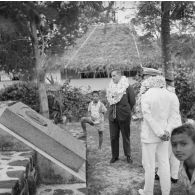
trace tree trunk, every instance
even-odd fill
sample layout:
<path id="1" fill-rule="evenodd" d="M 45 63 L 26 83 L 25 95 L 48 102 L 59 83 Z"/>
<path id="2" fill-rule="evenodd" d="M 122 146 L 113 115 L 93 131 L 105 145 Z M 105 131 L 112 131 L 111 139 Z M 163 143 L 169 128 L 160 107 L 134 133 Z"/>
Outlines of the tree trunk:
<path id="1" fill-rule="evenodd" d="M 162 1 L 161 4 L 162 15 L 161 18 L 161 44 L 162 56 L 163 68 L 162 66 L 164 73 L 165 77 L 169 77 L 173 78 L 173 67 L 171 61 L 171 57 L 170 48 L 169 43 L 170 45 L 170 16 L 171 2 L 169 1 Z"/>
<path id="2" fill-rule="evenodd" d="M 113 1 L 109 2 L 109 6 L 108 4 L 106 15 L 104 29 L 104 34 L 106 34 L 107 28 L 107 24 L 109 21 L 109 14 L 113 5 L 114 5 L 114 2 Z"/>
<path id="3" fill-rule="evenodd" d="M 36 71 L 37 79 L 39 93 L 40 109 L 40 113 L 47 118 L 49 118 L 49 113 L 48 100 L 46 91 L 45 86 L 44 77 L 45 79 L 45 73 L 42 67 L 42 63 L 43 63 L 41 59 L 42 59 L 41 56 L 38 46 L 37 30 L 35 21 L 33 21 L 32 20 L 31 25 L 32 36 L 34 40 L 33 41 L 34 50 L 35 60 Z"/>

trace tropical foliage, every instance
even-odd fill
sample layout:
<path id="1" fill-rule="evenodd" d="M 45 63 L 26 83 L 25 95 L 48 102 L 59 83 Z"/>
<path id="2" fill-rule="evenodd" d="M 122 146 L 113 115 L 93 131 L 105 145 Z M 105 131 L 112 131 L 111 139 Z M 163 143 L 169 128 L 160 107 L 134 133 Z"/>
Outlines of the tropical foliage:
<path id="1" fill-rule="evenodd" d="M 13 85 L 12 85 L 0 91 L 0 101 L 9 101 L 7 100 L 14 101 L 20 101 L 29 106 L 33 109 L 38 112 L 40 112 L 40 104 L 39 99 L 38 90 L 36 85 L 31 83 L 18 83 Z"/>
<path id="2" fill-rule="evenodd" d="M 45 74 L 48 67 L 49 61 L 53 55 L 57 55 L 60 51 L 64 51 L 67 46 L 72 45 L 77 37 L 81 36 L 85 33 L 90 22 L 93 22 L 93 18 L 98 18 L 100 12 L 105 10 L 101 2 L 64 2 L 46 1 L 44 2 L 0 2 L 0 16 L 3 18 L 7 18 L 14 26 L 17 30 L 13 31 L 17 37 L 24 37 L 25 40 L 27 40 L 30 46 L 33 58 L 32 57 L 33 63 L 29 63 L 34 65 L 35 70 L 34 74 L 37 81 L 39 90 L 40 108 L 41 112 L 45 117 L 49 117 L 48 102 L 46 92 L 44 85 Z M 5 57 L 4 60 L 2 59 L 1 69 L 9 70 L 14 71 L 8 68 L 9 67 L 6 60 L 10 54 L 7 51 L 3 53 Z M 15 64 L 16 67 L 20 67 L 20 59 L 16 66 L 16 62 L 12 62 L 11 64 Z M 6 40 L 2 43 L 6 44 Z M 5 32 L 6 35 L 10 33 Z M 33 73 L 31 70 L 31 74 Z"/>
<path id="3" fill-rule="evenodd" d="M 48 57 L 50 61 L 53 56 L 64 53 L 64 50 L 71 45 L 74 45 L 76 39 L 86 33 L 89 25 L 101 21 L 104 16 L 102 12 L 106 10 L 103 6 L 102 2 L 50 2 L 0 2 L 0 31 L 1 35 L 0 44 L 1 59 L 0 67 L 8 72 L 21 72 L 25 75 L 27 70 L 32 75 L 31 69 L 35 66 L 35 59 L 34 61 L 35 54 L 33 46 L 35 41 L 33 35 L 31 23 L 35 22 L 37 30 L 38 49 Z"/>
<path id="4" fill-rule="evenodd" d="M 144 2 L 139 2 L 138 7 L 138 11 L 136 17 L 132 19 L 132 21 L 136 26 L 138 25 L 142 25 L 144 32 L 144 34 L 154 39 L 160 39 L 161 29 L 161 14 L 162 16 L 161 2 L 159 1 L 146 1 Z M 175 31 L 180 34 L 186 33 L 186 32 L 190 33 L 194 31 L 194 22 L 193 15 L 195 10 L 195 6 L 193 2 L 185 1 L 172 1 L 170 5 L 170 23 L 171 29 Z"/>
<path id="5" fill-rule="evenodd" d="M 173 62 L 177 59 L 179 63 L 183 60 L 187 60 L 194 56 L 194 52 L 193 35 L 192 36 L 194 29 L 194 19 L 193 19 L 195 12 L 195 6 L 194 2 L 184 2 L 182 1 L 166 3 L 167 2 L 158 2 L 154 1 L 152 2 L 140 2 L 138 5 L 138 10 L 136 18 L 132 18 L 132 23 L 137 26 L 142 26 L 143 30 L 143 35 L 141 36 L 142 42 L 149 44 L 156 42 L 158 47 L 163 47 L 162 52 L 162 56 L 166 54 L 163 54 L 164 50 L 168 51 L 169 48 L 171 50 L 165 55 L 170 55 L 171 53 L 171 57 L 166 57 Z M 166 37 L 166 34 L 169 30 L 167 23 L 171 24 L 170 25 L 170 29 L 171 34 L 170 37 Z M 164 22 L 163 17 L 168 17 Z M 166 41 L 165 45 L 162 41 Z M 169 10 L 166 12 L 165 8 Z M 165 32 L 165 37 L 164 34 L 164 30 Z"/>
<path id="6" fill-rule="evenodd" d="M 69 122 L 70 121 L 78 121 L 81 117 L 86 116 L 87 112 L 88 105 L 92 98 L 90 91 L 85 91 L 85 93 L 79 88 L 69 86 L 69 82 L 65 82 L 63 86 L 57 88 L 59 89 L 55 90 L 54 90 L 50 88 L 47 89 L 47 94 L 48 98 L 49 108 L 50 119 L 55 121 L 53 122 L 58 123 L 62 122 L 62 117 L 65 115 Z M 18 83 L 13 85 L 6 88 L 0 92 L 0 101 L 5 101 L 9 100 L 14 101 L 20 101 L 27 105 L 33 109 L 38 112 L 40 112 L 40 104 L 38 90 L 37 85 L 32 83 L 28 83 L 22 82 L 23 83 Z M 107 105 L 107 103 L 105 95 L 105 91 L 101 91 L 103 92 L 100 92 L 100 98 L 105 105 Z"/>
<path id="7" fill-rule="evenodd" d="M 176 72 L 175 75 L 175 81 L 176 93 L 180 101 L 180 110 L 183 117 L 184 118 L 190 118 L 195 119 L 195 85 L 194 74 L 190 74 L 192 73 L 192 69 L 188 67 L 180 65 L 179 64 Z"/>

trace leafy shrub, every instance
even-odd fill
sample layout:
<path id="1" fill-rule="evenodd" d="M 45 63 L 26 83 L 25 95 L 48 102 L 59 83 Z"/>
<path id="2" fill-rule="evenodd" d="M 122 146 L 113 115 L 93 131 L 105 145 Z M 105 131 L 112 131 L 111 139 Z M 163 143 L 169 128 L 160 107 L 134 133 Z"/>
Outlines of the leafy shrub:
<path id="1" fill-rule="evenodd" d="M 63 114 L 69 118 L 70 120 L 74 120 L 78 121 L 82 116 L 85 116 L 87 111 L 88 105 L 91 100 L 90 94 L 84 94 L 80 88 L 73 87 L 68 84 L 70 83 L 65 83 L 60 90 L 63 107 Z"/>
<path id="2" fill-rule="evenodd" d="M 78 121 L 81 117 L 86 116 L 88 105 L 92 98 L 92 97 L 91 93 L 83 93 L 83 91 L 79 88 L 73 87 L 68 84 L 70 83 L 66 83 L 59 89 L 61 90 L 53 91 L 47 91 L 48 95 L 48 103 L 49 107 L 50 119 L 55 119 L 56 121 L 54 122 L 58 123 L 62 121 L 62 116 L 65 115 L 69 120 L 70 121 Z M 0 92 L 0 101 L 5 101 L 9 100 L 16 101 L 20 101 L 27 105 L 33 109 L 38 112 L 40 111 L 40 105 L 39 98 L 38 89 L 36 85 L 32 83 L 26 83 L 22 82 L 24 83 L 18 83 L 13 85 L 6 88 Z M 107 101 L 105 95 L 105 91 L 101 91 L 100 93 L 100 97 L 102 101 L 105 105 L 107 105 Z"/>
<path id="3" fill-rule="evenodd" d="M 62 122 L 62 116 L 65 115 L 69 121 L 79 121 L 81 117 L 86 116 L 87 111 L 89 102 L 92 100 L 92 95 L 88 90 L 86 94 L 79 88 L 70 86 L 69 83 L 71 82 L 65 82 L 63 86 L 59 90 L 53 91 L 47 91 L 48 96 L 48 100 L 50 119 L 55 119 L 53 122 L 58 123 Z M 27 105 L 33 109 L 38 112 L 40 111 L 40 104 L 39 99 L 38 90 L 36 85 L 32 83 L 26 83 L 19 83 L 8 87 L 0 92 L 0 101 L 5 101 L 9 100 L 16 101 L 20 101 Z M 108 102 L 106 98 L 106 90 L 99 91 L 100 99 L 104 104 L 108 109 Z M 137 94 L 140 86 L 139 81 L 133 85 L 136 94 Z"/>
<path id="4" fill-rule="evenodd" d="M 181 66 L 177 68 L 175 77 L 175 81 L 176 93 L 180 101 L 180 109 L 181 113 L 184 118 L 194 118 L 195 116 L 195 91 L 193 78 L 191 69 L 190 69 L 187 67 Z"/>
<path id="5" fill-rule="evenodd" d="M 187 118 L 189 118 L 195 120 L 195 103 L 193 103 L 193 105 L 189 112 L 187 114 Z"/>
<path id="6" fill-rule="evenodd" d="M 83 93 L 83 91 L 79 88 L 70 86 L 69 83 L 65 83 L 61 88 L 58 96 L 62 96 L 61 97 L 59 101 L 62 106 L 62 110 L 63 114 L 64 115 L 71 121 L 76 121 L 80 120 L 81 117 L 86 116 L 87 111 L 88 107 L 89 104 L 92 99 L 92 94 L 88 91 L 87 93 Z M 107 107 L 108 103 L 106 99 L 106 91 L 104 90 L 102 91 L 100 91 L 100 99 Z"/>
<path id="7" fill-rule="evenodd" d="M 19 83 L 12 85 L 4 89 L 0 92 L 0 101 L 5 101 L 9 100 L 16 101 L 20 101 L 27 105 L 33 109 L 38 112 L 40 111 L 40 106 L 39 101 L 38 90 L 35 84 L 31 83 Z"/>

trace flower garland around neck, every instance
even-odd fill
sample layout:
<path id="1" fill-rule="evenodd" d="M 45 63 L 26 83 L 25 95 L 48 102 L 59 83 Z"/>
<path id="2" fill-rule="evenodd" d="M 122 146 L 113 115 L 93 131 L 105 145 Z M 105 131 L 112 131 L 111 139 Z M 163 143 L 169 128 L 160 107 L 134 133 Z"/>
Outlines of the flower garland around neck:
<path id="1" fill-rule="evenodd" d="M 177 93 L 175 91 L 175 87 L 171 86 L 167 86 L 167 90 L 173 93 Z"/>
<path id="2" fill-rule="evenodd" d="M 166 88 L 166 82 L 164 77 L 162 76 L 153 76 L 155 77 L 150 77 L 143 81 L 141 85 L 140 92 L 142 94 L 146 93 L 147 90 L 151 88 Z"/>
<path id="3" fill-rule="evenodd" d="M 135 109 L 135 113 L 137 118 L 141 119 L 143 118 L 141 110 L 141 99 L 142 95 L 146 93 L 150 88 L 166 88 L 166 82 L 164 77 L 162 76 L 156 76 L 154 77 L 150 77 L 145 80 L 141 83 L 141 87 L 139 92 L 137 98 Z"/>
<path id="4" fill-rule="evenodd" d="M 109 103 L 111 105 L 118 103 L 120 101 L 124 94 L 126 94 L 126 90 L 129 86 L 129 82 L 127 77 L 123 76 L 122 75 L 120 81 L 116 84 L 111 80 L 108 87 L 106 96 Z"/>

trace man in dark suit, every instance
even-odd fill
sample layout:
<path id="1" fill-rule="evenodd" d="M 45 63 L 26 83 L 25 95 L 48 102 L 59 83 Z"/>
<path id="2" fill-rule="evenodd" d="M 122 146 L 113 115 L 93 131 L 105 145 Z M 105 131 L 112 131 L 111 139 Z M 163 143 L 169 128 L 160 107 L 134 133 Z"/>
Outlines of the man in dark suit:
<path id="1" fill-rule="evenodd" d="M 111 75 L 112 79 L 107 90 L 107 97 L 109 104 L 109 120 L 110 136 L 111 142 L 112 158 L 109 163 L 113 163 L 118 160 L 119 154 L 119 142 L 120 130 L 122 135 L 123 141 L 123 145 L 124 153 L 127 158 L 127 163 L 132 163 L 131 153 L 130 146 L 130 129 L 131 113 L 132 109 L 135 104 L 135 96 L 133 88 L 129 85 L 128 78 L 125 78 L 127 77 L 121 75 L 121 71 L 117 69 L 115 69 L 111 71 Z"/>

